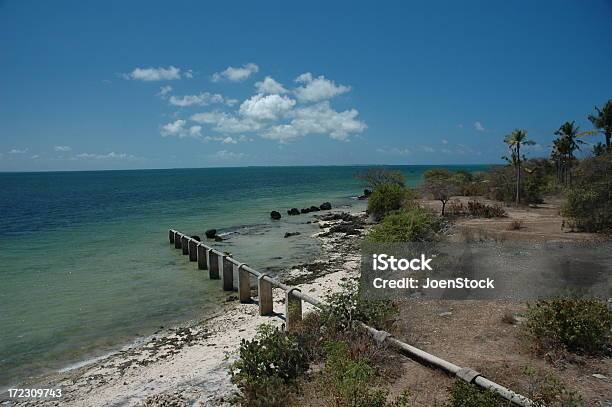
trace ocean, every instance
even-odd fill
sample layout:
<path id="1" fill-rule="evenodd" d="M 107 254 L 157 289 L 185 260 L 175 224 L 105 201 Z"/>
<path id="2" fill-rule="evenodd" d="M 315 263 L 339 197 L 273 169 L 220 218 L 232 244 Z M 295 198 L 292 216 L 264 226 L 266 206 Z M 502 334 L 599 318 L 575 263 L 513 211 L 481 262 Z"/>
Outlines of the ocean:
<path id="1" fill-rule="evenodd" d="M 308 236 L 318 231 L 317 225 L 305 224 L 313 215 L 287 216 L 285 210 L 331 202 L 334 208 L 345 207 L 365 208 L 365 202 L 355 200 L 365 186 L 353 176 L 368 167 L 353 166 L 323 167 L 264 167 L 33 173 L 0 173 L 0 389 L 45 373 L 61 369 L 108 353 L 160 329 L 214 315 L 224 297 L 218 281 L 212 281 L 169 244 L 166 230 L 173 228 L 185 233 L 203 236 L 206 229 L 214 228 L 228 240 L 214 244 L 255 268 L 280 275 L 291 266 L 314 260 L 319 250 L 316 241 Z M 427 166 L 393 166 L 405 173 L 409 185 L 418 185 Z M 279 221 L 271 221 L 270 210 L 278 210 L 284 217 Z M 458 166 L 451 169 L 484 170 L 487 166 Z M 302 236 L 284 239 L 285 231 L 300 231 Z"/>

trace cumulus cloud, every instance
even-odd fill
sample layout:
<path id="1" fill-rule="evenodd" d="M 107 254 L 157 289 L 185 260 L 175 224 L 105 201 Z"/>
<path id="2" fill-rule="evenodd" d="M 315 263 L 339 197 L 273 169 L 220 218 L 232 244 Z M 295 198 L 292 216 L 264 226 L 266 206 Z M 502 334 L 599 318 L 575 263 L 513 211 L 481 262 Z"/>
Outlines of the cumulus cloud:
<path id="1" fill-rule="evenodd" d="M 444 144 L 444 145 L 448 144 L 448 140 L 444 139 L 441 140 L 442 144 Z"/>
<path id="2" fill-rule="evenodd" d="M 238 82 L 242 81 L 246 79 L 253 74 L 258 72 L 259 68 L 256 64 L 252 63 L 248 63 L 240 67 L 234 67 L 230 66 L 223 71 L 212 74 L 212 82 L 218 82 L 224 80 L 228 80 L 232 82 Z"/>
<path id="3" fill-rule="evenodd" d="M 261 123 L 250 118 L 237 117 L 231 114 L 224 112 L 213 111 L 211 112 L 204 112 L 195 114 L 191 116 L 191 120 L 197 123 L 213 125 L 213 130 L 223 133 L 238 133 L 253 132 L 263 128 Z"/>
<path id="4" fill-rule="evenodd" d="M 435 151 L 435 149 L 429 146 L 423 145 L 419 147 L 421 148 L 420 149 L 425 152 L 430 153 L 436 152 Z"/>
<path id="5" fill-rule="evenodd" d="M 174 80 L 181 79 L 181 69 L 170 65 L 168 68 L 159 67 L 143 68 L 135 68 L 132 72 L 128 73 L 122 75 L 124 79 L 146 81 L 151 81 Z"/>
<path id="6" fill-rule="evenodd" d="M 475 130 L 482 132 L 486 130 L 480 121 L 476 121 L 475 123 L 474 121 L 474 126 Z"/>
<path id="7" fill-rule="evenodd" d="M 296 103 L 294 100 L 286 96 L 282 96 L 277 94 L 265 95 L 260 93 L 253 96 L 242 103 L 239 110 L 240 114 L 248 118 L 259 121 L 264 120 L 276 120 L 284 116 L 287 112 L 291 110 Z"/>
<path id="8" fill-rule="evenodd" d="M 167 123 L 161 127 L 161 135 L 164 137 L 172 137 L 185 138 L 189 137 L 193 138 L 197 138 L 201 137 L 202 126 L 196 125 L 190 126 L 186 126 L 187 122 L 181 119 L 178 119 L 173 122 Z"/>
<path id="9" fill-rule="evenodd" d="M 322 75 L 316 78 L 313 77 L 311 73 L 306 73 L 297 77 L 294 81 L 305 84 L 293 90 L 299 101 L 306 102 L 315 102 L 330 99 L 336 96 L 350 91 L 350 86 L 338 85 L 333 81 L 327 79 Z"/>
<path id="10" fill-rule="evenodd" d="M 34 160 L 38 159 L 39 158 L 41 157 L 37 154 L 34 155 L 33 154 L 30 158 Z"/>
<path id="11" fill-rule="evenodd" d="M 76 158 L 81 159 L 106 160 L 130 160 L 138 158 L 132 154 L 122 153 L 111 152 L 106 154 L 90 153 L 81 153 L 76 155 Z"/>
<path id="12" fill-rule="evenodd" d="M 221 150 L 210 156 L 210 157 L 217 160 L 238 160 L 246 156 L 245 155 L 244 153 L 227 151 L 228 150 Z"/>
<path id="13" fill-rule="evenodd" d="M 352 134 L 360 133 L 367 127 L 365 123 L 357 119 L 358 111 L 354 109 L 338 112 L 331 108 L 328 101 L 296 109 L 291 113 L 292 119 L 288 124 L 277 125 L 272 127 L 261 136 L 265 138 L 277 140 L 285 142 L 289 140 L 304 136 L 311 134 L 327 134 L 331 139 L 341 140 L 345 140 Z"/>
<path id="14" fill-rule="evenodd" d="M 169 93 L 173 90 L 172 86 L 168 85 L 161 87 L 159 92 L 155 95 L 163 99 L 165 99 Z"/>
<path id="15" fill-rule="evenodd" d="M 222 95 L 218 94 L 212 94 L 208 92 L 204 92 L 196 95 L 171 96 L 169 100 L 170 104 L 175 106 L 184 107 L 195 105 L 203 106 L 213 104 L 218 104 L 225 103 L 231 105 L 235 104 L 235 100 L 231 99 L 225 99 Z"/>
<path id="16" fill-rule="evenodd" d="M 59 152 L 68 152 L 72 151 L 72 148 L 69 146 L 54 146 L 54 151 Z"/>
<path id="17" fill-rule="evenodd" d="M 20 154 L 24 154 L 28 152 L 28 148 L 22 149 L 18 149 L 14 148 L 9 151 L 8 150 L 8 154 L 14 154 L 12 155 Z"/>
<path id="18" fill-rule="evenodd" d="M 255 87 L 258 93 L 269 94 L 282 94 L 287 93 L 287 89 L 284 88 L 283 85 L 278 82 L 271 77 L 267 75 L 264 80 L 259 82 L 255 82 Z"/>

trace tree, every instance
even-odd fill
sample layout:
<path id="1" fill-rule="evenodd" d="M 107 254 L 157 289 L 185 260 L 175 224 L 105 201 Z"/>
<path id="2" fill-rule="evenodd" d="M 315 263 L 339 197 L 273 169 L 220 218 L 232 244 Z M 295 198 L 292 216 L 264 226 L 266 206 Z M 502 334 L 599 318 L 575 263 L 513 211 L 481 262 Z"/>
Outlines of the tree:
<path id="1" fill-rule="evenodd" d="M 558 162 L 558 177 L 564 184 L 571 183 L 571 168 L 575 160 L 575 151 L 580 150 L 580 145 L 585 144 L 579 137 L 590 133 L 588 132 L 580 132 L 579 126 L 576 126 L 574 121 L 570 122 L 568 121 L 561 125 L 559 129 L 553 133 L 559 137 L 553 141 L 554 147 L 552 157 Z"/>
<path id="2" fill-rule="evenodd" d="M 521 164 L 525 159 L 525 155 L 521 156 L 521 147 L 536 144 L 527 138 L 527 131 L 522 129 L 515 129 L 514 131 L 505 137 L 504 142 L 508 145 L 511 154 L 510 157 L 504 157 L 511 165 L 515 167 L 517 176 L 516 179 L 516 204 L 520 204 L 520 194 L 521 172 Z"/>
<path id="3" fill-rule="evenodd" d="M 595 157 L 599 157 L 604 155 L 606 152 L 606 148 L 604 144 L 600 142 L 596 143 L 598 144 L 593 145 L 592 152 Z"/>
<path id="4" fill-rule="evenodd" d="M 441 201 L 442 207 L 441 215 L 444 216 L 446 204 L 451 197 L 457 193 L 458 189 L 456 182 L 457 179 L 454 173 L 446 169 L 435 169 L 424 172 L 425 181 L 422 188 L 427 192 L 432 195 L 435 200 Z"/>
<path id="5" fill-rule="evenodd" d="M 391 170 L 379 167 L 374 168 L 370 168 L 355 175 L 356 178 L 365 182 L 373 190 L 384 184 L 395 184 L 402 187 L 405 186 L 405 179 L 404 175 L 401 171 Z"/>
<path id="6" fill-rule="evenodd" d="M 592 123 L 605 137 L 606 144 L 606 148 L 608 152 L 612 151 L 611 141 L 612 135 L 612 100 L 608 100 L 604 106 L 600 109 L 597 107 L 595 107 L 596 113 L 588 116 L 588 118 Z"/>

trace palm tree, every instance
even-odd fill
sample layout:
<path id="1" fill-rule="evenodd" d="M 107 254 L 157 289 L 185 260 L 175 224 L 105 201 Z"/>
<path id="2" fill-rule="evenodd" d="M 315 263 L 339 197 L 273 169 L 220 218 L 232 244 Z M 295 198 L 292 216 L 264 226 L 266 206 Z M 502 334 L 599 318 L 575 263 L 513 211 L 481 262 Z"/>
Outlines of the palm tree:
<path id="1" fill-rule="evenodd" d="M 561 178 L 565 184 L 568 182 L 568 175 L 569 177 L 569 182 L 571 185 L 571 167 L 575 159 L 574 153 L 576 150 L 580 150 L 580 145 L 585 144 L 585 142 L 579 138 L 590 133 L 588 132 L 580 132 L 579 126 L 576 126 L 574 121 L 570 122 L 568 121 L 561 125 L 559 129 L 553 133 L 559 137 L 554 142 L 554 148 L 553 153 L 556 153 L 558 161 L 560 158 L 561 168 Z"/>
<path id="2" fill-rule="evenodd" d="M 596 113 L 588 116 L 588 118 L 599 131 L 605 135 L 606 149 L 608 152 L 612 151 L 611 141 L 612 135 L 612 100 L 608 100 L 601 110 L 597 107 L 595 107 Z"/>
<path id="3" fill-rule="evenodd" d="M 508 146 L 511 153 L 511 158 L 507 160 L 515 167 L 517 172 L 516 189 L 516 204 L 520 204 L 520 194 L 521 172 L 521 163 L 525 160 L 525 156 L 521 156 L 521 146 L 532 145 L 536 143 L 527 139 L 527 131 L 522 129 L 515 129 L 514 131 L 505 137 L 504 141 Z"/>

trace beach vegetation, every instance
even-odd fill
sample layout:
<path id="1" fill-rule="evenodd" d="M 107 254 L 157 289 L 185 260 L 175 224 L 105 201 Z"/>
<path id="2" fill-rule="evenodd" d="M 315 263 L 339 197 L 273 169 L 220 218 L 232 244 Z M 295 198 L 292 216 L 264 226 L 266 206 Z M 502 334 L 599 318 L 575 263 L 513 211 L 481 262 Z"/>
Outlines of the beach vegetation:
<path id="1" fill-rule="evenodd" d="M 612 233 L 612 175 L 612 153 L 607 153 L 597 157 L 590 157 L 582 160 L 576 170 L 575 182 L 566 190 L 566 201 L 562 209 L 563 215 L 569 218 L 573 227 L 579 231 Z"/>
<path id="2" fill-rule="evenodd" d="M 445 169 L 433 169 L 425 172 L 424 177 L 423 190 L 432 196 L 436 200 L 440 201 L 442 205 L 441 214 L 444 217 L 446 204 L 452 196 L 457 194 L 460 190 L 459 185 L 463 179 L 464 183 L 467 178 L 465 173 L 457 174 Z"/>
<path id="3" fill-rule="evenodd" d="M 605 354 L 610 352 L 611 348 L 612 311 L 608 310 L 606 303 L 596 298 L 583 299 L 567 297 L 560 297 L 548 300 L 541 300 L 529 305 L 525 327 L 528 336 L 533 342 L 538 353 L 544 353 L 561 349 L 576 353 L 591 354 Z"/>
<path id="4" fill-rule="evenodd" d="M 601 108 L 595 107 L 595 112 L 589 115 L 588 118 L 596 129 L 605 136 L 605 144 L 607 152 L 612 152 L 612 147 L 611 143 L 612 135 L 612 100 L 608 100 Z"/>
<path id="5" fill-rule="evenodd" d="M 377 186 L 369 197 L 367 211 L 371 215 L 376 219 L 379 220 L 391 213 L 410 205 L 410 202 L 414 200 L 415 194 L 413 190 L 397 184 L 391 183 L 387 183 Z"/>
<path id="6" fill-rule="evenodd" d="M 517 206 L 520 202 L 521 181 L 522 171 L 522 163 L 526 160 L 525 156 L 521 152 L 522 147 L 535 144 L 536 143 L 528 139 L 527 131 L 523 129 L 516 129 L 504 138 L 504 141 L 507 145 L 509 149 L 510 155 L 502 157 L 504 159 L 515 169 L 516 175 L 516 194 L 515 199 Z"/>
<path id="7" fill-rule="evenodd" d="M 360 172 L 355 175 L 356 178 L 364 182 L 366 186 L 373 190 L 382 185 L 387 184 L 393 184 L 401 187 L 405 187 L 405 176 L 401 171 L 395 170 L 391 170 L 381 167 L 375 167 L 373 168 L 369 168 L 364 171 Z"/>
<path id="8" fill-rule="evenodd" d="M 450 390 L 449 399 L 445 407 L 501 407 L 507 405 L 500 397 L 495 395 L 491 390 L 482 390 L 476 386 L 468 383 L 462 380 L 456 380 Z"/>
<path id="9" fill-rule="evenodd" d="M 445 224 L 441 218 L 433 214 L 427 210 L 418 206 L 389 215 L 380 223 L 372 228 L 366 239 L 370 242 L 380 243 L 393 242 L 402 242 L 429 241 L 434 240 Z"/>

